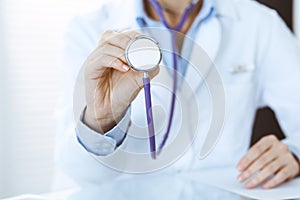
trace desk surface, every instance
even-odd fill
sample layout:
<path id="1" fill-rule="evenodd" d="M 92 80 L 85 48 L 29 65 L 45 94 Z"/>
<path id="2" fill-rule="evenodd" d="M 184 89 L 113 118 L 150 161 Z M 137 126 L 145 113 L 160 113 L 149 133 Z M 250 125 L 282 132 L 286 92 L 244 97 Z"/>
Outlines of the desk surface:
<path id="1" fill-rule="evenodd" d="M 204 200 L 211 199 L 209 200 L 219 199 L 232 200 L 261 199 L 267 200 L 270 199 L 300 199 L 300 178 L 295 179 L 274 189 L 266 190 L 260 187 L 250 190 L 246 189 L 243 184 L 239 183 L 236 179 L 238 171 L 231 169 L 227 169 L 222 168 L 218 169 L 203 170 L 200 172 L 191 172 L 180 175 L 188 181 L 193 181 L 193 186 L 197 191 L 197 199 Z M 77 200 L 86 199 L 93 200 L 97 200 L 101 197 L 104 199 L 111 199 L 111 196 L 107 197 L 104 194 L 108 188 L 104 189 L 96 186 L 90 186 L 81 189 L 77 188 L 61 191 L 51 193 L 38 196 L 39 195 L 22 195 L 17 197 L 5 199 L 6 200 L 48 200 L 57 199 L 62 200 L 66 199 Z M 127 193 L 123 191 L 121 195 L 116 188 L 111 194 L 115 197 L 112 199 L 124 199 L 124 197 L 130 197 L 136 199 L 158 199 L 156 198 L 150 197 L 141 191 L 136 191 L 134 185 L 128 188 Z M 173 197 L 169 186 L 165 188 L 165 194 L 160 193 L 155 197 L 159 196 L 159 199 L 169 199 Z M 151 188 L 147 188 L 147 192 L 151 192 L 148 194 L 154 194 L 157 190 L 154 188 L 161 186 L 159 183 Z M 183 194 L 182 199 L 188 199 Z M 186 191 L 188 192 L 188 187 Z"/>
<path id="2" fill-rule="evenodd" d="M 283 199 L 300 199 L 300 178 L 297 178 L 285 183 L 278 187 L 271 189 L 263 189 L 262 187 L 258 187 L 250 190 L 245 188 L 243 184 L 239 183 L 236 178 L 238 176 L 238 172 L 234 169 L 230 168 L 221 168 L 219 169 L 212 169 L 199 172 L 195 173 L 186 174 L 185 176 L 209 185 L 213 187 L 221 188 L 221 189 L 246 197 L 250 199 L 262 199 L 266 200 Z"/>

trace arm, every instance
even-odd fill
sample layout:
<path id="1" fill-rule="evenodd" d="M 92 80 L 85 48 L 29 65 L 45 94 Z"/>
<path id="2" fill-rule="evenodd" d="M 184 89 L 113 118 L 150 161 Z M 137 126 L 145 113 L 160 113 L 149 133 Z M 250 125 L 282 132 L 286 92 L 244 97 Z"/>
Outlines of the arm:
<path id="1" fill-rule="evenodd" d="M 262 90 L 261 96 L 262 104 L 270 106 L 275 112 L 280 124 L 286 135 L 286 139 L 282 141 L 271 135 L 263 138 L 251 148 L 247 154 L 242 158 L 237 167 L 241 172 L 240 176 L 238 177 L 240 181 L 244 181 L 253 175 L 258 172 L 246 185 L 248 188 L 252 188 L 262 183 L 273 174 L 276 175 L 262 185 L 265 188 L 273 188 L 290 179 L 298 175 L 300 171 L 299 163 L 300 153 L 300 125 L 299 121 L 300 107 L 300 48 L 295 38 L 277 14 L 273 13 L 269 35 L 264 38 L 265 45 L 260 62 L 260 86 Z"/>
<path id="2" fill-rule="evenodd" d="M 93 155 L 101 156 L 105 156 L 110 154 L 114 152 L 117 147 L 122 144 L 123 141 L 130 126 L 131 121 L 130 118 L 130 106 L 119 123 L 109 131 L 104 134 L 101 134 L 93 130 L 84 123 L 83 121 L 85 113 L 85 108 L 84 110 L 81 117 L 77 124 L 76 129 L 76 133 L 78 142 L 89 152 L 95 154 Z"/>
<path id="3" fill-rule="evenodd" d="M 82 68 L 83 64 L 91 63 L 86 59 L 91 57 L 91 51 L 97 59 L 95 48 L 97 49 L 98 36 L 104 31 L 96 29 L 93 24 L 89 24 L 80 18 L 76 18 L 69 26 L 65 35 L 62 63 L 62 97 L 57 108 L 57 133 L 55 159 L 58 164 L 63 170 L 68 175 L 74 179 L 80 184 L 89 183 L 101 184 L 115 177 L 120 173 L 102 165 L 91 156 L 90 152 L 100 155 L 105 155 L 111 153 L 122 141 L 124 132 L 118 132 L 118 128 L 125 129 L 121 128 L 120 124 L 128 125 L 129 121 L 129 112 L 123 117 L 124 114 L 130 102 L 125 102 L 119 116 L 120 120 L 114 122 L 111 127 L 107 127 L 107 131 L 102 132 L 93 127 L 93 124 L 84 120 L 88 126 L 82 123 L 83 119 L 83 115 L 79 118 L 85 105 L 93 105 L 93 98 L 85 97 L 85 93 L 81 93 L 77 96 L 74 96 L 74 88 L 78 83 L 83 89 L 87 82 L 85 82 L 84 75 Z M 103 145 L 107 142 L 112 144 L 108 151 L 104 152 L 92 145 L 97 144 Z M 83 101 L 82 105 L 78 106 L 74 101 L 79 99 Z M 88 94 L 93 97 L 95 89 L 91 88 L 87 88 L 94 92 Z M 79 137 L 82 140 L 81 145 L 78 141 Z M 94 69 L 92 65 L 90 73 Z M 119 75 L 125 72 L 118 72 Z M 92 79 L 88 84 L 94 81 Z M 77 124 L 77 130 L 74 129 Z M 114 125 L 118 123 L 118 127 Z M 99 68 L 99 65 L 94 66 Z M 90 32 L 91 30 L 96 32 Z M 125 84 L 123 86 L 129 86 Z M 119 89 L 126 90 L 124 88 Z M 91 114 L 89 117 L 93 117 Z"/>

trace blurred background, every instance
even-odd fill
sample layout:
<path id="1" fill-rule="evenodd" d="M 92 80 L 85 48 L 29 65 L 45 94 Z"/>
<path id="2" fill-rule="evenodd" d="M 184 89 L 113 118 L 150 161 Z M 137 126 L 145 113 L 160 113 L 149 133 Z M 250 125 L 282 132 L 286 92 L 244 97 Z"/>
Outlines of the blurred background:
<path id="1" fill-rule="evenodd" d="M 53 157 L 55 134 L 55 126 L 54 111 L 59 96 L 60 72 L 59 66 L 60 58 L 60 52 L 64 30 L 68 22 L 76 15 L 84 13 L 94 9 L 100 6 L 103 0 L 0 0 L 0 198 L 10 196 L 26 193 L 42 193 L 51 191 L 58 188 L 52 188 L 53 178 L 59 172 L 55 167 Z"/>
<path id="2" fill-rule="evenodd" d="M 69 180 L 61 174 L 55 166 L 53 157 L 55 133 L 54 109 L 59 96 L 60 72 L 59 68 L 60 50 L 62 42 L 62 36 L 67 23 L 74 16 L 94 9 L 102 4 L 104 0 L 0 0 L 0 198 L 27 193 L 45 193 L 65 188 L 70 184 Z M 265 4 L 278 10 L 289 26 L 296 34 L 300 37 L 300 0 L 260 0 Z M 274 115 L 271 110 L 266 108 L 259 111 L 253 131 L 254 132 L 253 141 L 258 140 L 263 133 L 276 132 L 280 137 L 284 137 Z M 67 183 L 57 187 L 57 182 Z M 58 182 L 54 177 L 60 177 Z"/>

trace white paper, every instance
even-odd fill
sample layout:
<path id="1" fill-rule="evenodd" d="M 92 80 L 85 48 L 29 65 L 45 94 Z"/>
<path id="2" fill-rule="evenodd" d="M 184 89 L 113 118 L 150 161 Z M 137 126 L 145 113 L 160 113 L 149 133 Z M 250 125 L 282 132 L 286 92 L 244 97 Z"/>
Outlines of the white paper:
<path id="1" fill-rule="evenodd" d="M 236 169 L 228 168 L 221 168 L 217 169 L 202 170 L 201 172 L 185 174 L 184 176 L 188 176 L 188 178 L 198 181 L 204 184 L 210 185 L 227 191 L 232 192 L 245 197 L 255 199 L 273 200 L 282 199 L 300 199 L 300 178 L 296 178 L 273 189 L 265 189 L 259 186 L 259 187 L 250 190 L 250 189 L 245 188 L 244 184 L 237 181 L 237 177 L 239 173 Z"/>

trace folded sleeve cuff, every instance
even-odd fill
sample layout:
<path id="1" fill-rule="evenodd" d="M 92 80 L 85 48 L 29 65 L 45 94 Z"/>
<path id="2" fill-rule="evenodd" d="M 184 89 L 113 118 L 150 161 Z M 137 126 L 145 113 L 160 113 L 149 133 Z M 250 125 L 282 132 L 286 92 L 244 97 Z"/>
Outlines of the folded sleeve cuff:
<path id="1" fill-rule="evenodd" d="M 86 125 L 83 122 L 84 110 L 80 117 L 80 119 L 77 124 L 76 127 L 77 140 L 87 151 L 94 154 L 98 156 L 105 156 L 110 154 L 113 153 L 118 146 L 121 145 L 126 136 L 127 131 L 130 126 L 131 121 L 130 118 L 131 108 L 129 107 L 125 113 L 125 114 L 119 123 L 112 129 L 106 133 L 105 134 L 101 134 L 91 129 Z"/>

